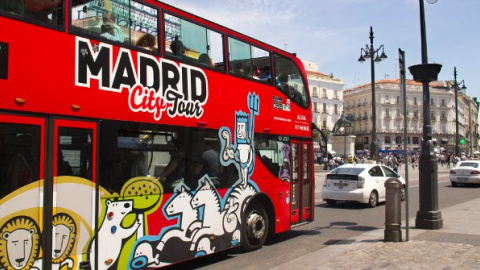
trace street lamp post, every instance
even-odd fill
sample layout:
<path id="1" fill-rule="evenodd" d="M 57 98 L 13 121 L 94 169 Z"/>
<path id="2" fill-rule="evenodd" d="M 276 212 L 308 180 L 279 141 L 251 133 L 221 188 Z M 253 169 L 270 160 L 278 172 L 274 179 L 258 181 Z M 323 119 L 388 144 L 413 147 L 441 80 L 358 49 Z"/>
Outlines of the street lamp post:
<path id="1" fill-rule="evenodd" d="M 456 121 L 455 150 L 455 156 L 458 156 L 460 152 L 459 145 L 459 141 L 460 139 L 459 134 L 459 130 L 458 111 L 458 98 L 457 93 L 459 89 L 459 85 L 462 84 L 464 85 L 460 88 L 463 90 L 467 89 L 466 88 L 466 87 L 463 79 L 462 81 L 457 83 L 457 71 L 455 66 L 454 69 L 454 83 L 453 87 L 455 96 L 455 109 Z"/>
<path id="2" fill-rule="evenodd" d="M 416 219 L 416 228 L 421 229 L 441 229 L 443 226 L 443 221 L 441 213 L 438 209 L 438 167 L 434 151 L 434 145 L 432 139 L 432 132 L 430 110 L 430 98 L 429 83 L 437 80 L 440 71 L 442 66 L 438 64 L 428 64 L 424 7 L 423 0 L 419 0 L 420 6 L 421 41 L 422 53 L 422 64 L 409 67 L 410 72 L 413 76 L 415 81 L 421 82 L 423 87 L 423 137 L 422 148 L 420 157 L 419 178 L 419 198 L 420 208 L 417 212 Z M 437 0 L 426 0 L 430 3 L 435 3 Z"/>
<path id="3" fill-rule="evenodd" d="M 375 69 L 374 62 L 379 62 L 387 58 L 386 54 L 384 52 L 384 45 L 382 45 L 375 50 L 373 43 L 373 38 L 374 40 L 372 25 L 370 28 L 370 46 L 366 43 L 365 48 L 361 48 L 361 54 L 358 60 L 360 62 L 365 62 L 365 58 L 370 58 L 371 64 L 371 81 L 372 103 L 372 126 L 371 135 L 372 139 L 371 146 L 371 159 L 378 163 L 378 150 L 377 141 L 376 118 L 376 107 L 375 84 Z M 380 49 L 382 50 L 382 54 L 379 56 Z"/>

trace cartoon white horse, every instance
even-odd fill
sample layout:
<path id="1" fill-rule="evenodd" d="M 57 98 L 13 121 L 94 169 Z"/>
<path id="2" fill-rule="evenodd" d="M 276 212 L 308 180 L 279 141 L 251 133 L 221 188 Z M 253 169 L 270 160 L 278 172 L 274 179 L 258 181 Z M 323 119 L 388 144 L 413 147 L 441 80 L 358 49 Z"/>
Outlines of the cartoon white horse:
<path id="1" fill-rule="evenodd" d="M 208 178 L 208 176 L 205 176 L 199 181 L 200 185 L 195 195 L 192 199 L 191 204 L 193 208 L 198 208 L 202 206 L 204 207 L 203 213 L 203 217 L 202 226 L 195 234 L 192 240 L 192 244 L 190 248 L 191 251 L 195 250 L 195 247 L 199 239 L 207 235 L 215 235 L 219 236 L 225 233 L 223 226 L 223 221 L 226 211 L 222 211 L 218 194 L 214 188 L 212 183 Z"/>
<path id="2" fill-rule="evenodd" d="M 181 185 L 177 186 L 178 190 L 175 194 L 173 198 L 165 206 L 164 210 L 167 216 L 172 217 L 179 216 L 180 227 L 174 227 L 168 230 L 162 237 L 157 247 L 158 251 L 162 251 L 166 242 L 172 237 L 176 237 L 186 242 L 190 242 L 193 234 L 189 233 L 194 231 L 201 227 L 201 221 L 198 220 L 198 210 L 192 207 L 190 203 L 193 197 L 188 188 L 183 184 L 179 184 Z"/>

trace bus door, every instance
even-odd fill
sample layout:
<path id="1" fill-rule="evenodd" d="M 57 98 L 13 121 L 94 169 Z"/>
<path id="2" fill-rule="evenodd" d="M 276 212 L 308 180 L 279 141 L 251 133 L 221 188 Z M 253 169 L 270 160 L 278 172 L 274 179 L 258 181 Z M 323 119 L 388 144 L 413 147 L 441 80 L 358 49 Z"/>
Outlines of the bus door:
<path id="1" fill-rule="evenodd" d="M 97 204 L 98 193 L 95 176 L 96 166 L 97 122 L 90 122 L 60 119 L 51 120 L 54 128 L 53 135 L 53 157 L 53 170 L 52 233 L 52 263 L 62 258 L 63 264 L 67 264 L 69 269 L 74 265 L 76 269 L 92 256 L 87 253 L 94 252 L 94 248 L 89 248 L 96 228 Z"/>
<path id="2" fill-rule="evenodd" d="M 4 248 L 0 250 L 0 269 L 25 269 L 41 256 L 40 251 L 44 214 L 42 207 L 44 199 L 43 187 L 44 171 L 45 129 L 46 123 L 44 118 L 0 113 L 0 243 Z"/>
<path id="3" fill-rule="evenodd" d="M 313 220 L 312 197 L 313 178 L 311 170 L 312 150 L 311 141 L 300 141 L 292 140 L 291 144 L 292 152 L 292 162 L 291 201 L 291 221 L 292 225 L 300 224 Z"/>

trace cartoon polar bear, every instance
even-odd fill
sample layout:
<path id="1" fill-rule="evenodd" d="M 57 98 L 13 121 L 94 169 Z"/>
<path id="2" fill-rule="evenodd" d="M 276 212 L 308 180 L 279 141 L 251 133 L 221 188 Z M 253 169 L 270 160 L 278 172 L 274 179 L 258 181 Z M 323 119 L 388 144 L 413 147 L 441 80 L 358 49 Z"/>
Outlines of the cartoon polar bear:
<path id="1" fill-rule="evenodd" d="M 98 269 L 108 269 L 112 266 L 115 265 L 120 255 L 124 242 L 130 238 L 137 230 L 139 228 L 140 224 L 137 219 L 131 227 L 127 228 L 122 227 L 122 222 L 126 215 L 128 215 L 133 210 L 133 200 L 114 201 L 107 200 L 106 203 L 107 208 L 103 223 L 99 229 L 97 238 L 98 240 Z M 92 249 L 95 244 L 95 239 L 92 243 Z M 96 260 L 90 260 L 93 262 Z"/>

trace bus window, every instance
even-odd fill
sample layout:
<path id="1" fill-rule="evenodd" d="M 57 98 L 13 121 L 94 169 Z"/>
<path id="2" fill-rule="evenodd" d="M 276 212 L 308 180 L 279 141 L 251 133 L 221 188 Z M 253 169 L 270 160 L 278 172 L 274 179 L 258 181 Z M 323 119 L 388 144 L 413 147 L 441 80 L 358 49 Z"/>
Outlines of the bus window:
<path id="1" fill-rule="evenodd" d="M 272 83 L 271 74 L 270 53 L 264 50 L 233 38 L 229 37 L 228 39 L 229 49 L 229 68 L 231 74 L 249 77 L 263 82 L 271 84 Z"/>
<path id="2" fill-rule="evenodd" d="M 39 179 L 40 163 L 40 126 L 22 124 L 0 123 L 0 179 L 2 179 L 2 187 L 0 190 L 0 199 L 19 188 L 20 188 Z"/>
<path id="3" fill-rule="evenodd" d="M 284 136 L 268 136 L 264 134 L 255 134 L 255 147 L 257 154 L 264 165 L 274 176 L 279 178 L 285 181 L 290 181 L 291 177 L 291 169 L 290 148 L 289 141 L 288 137 Z"/>
<path id="4" fill-rule="evenodd" d="M 64 0 L 10 0 L 6 1 L 0 1 L 0 11 L 8 13 L 8 14 L 34 20 L 35 22 L 46 23 L 50 25 L 57 26 L 63 26 L 63 16 L 64 12 L 63 8 L 64 4 Z"/>
<path id="5" fill-rule="evenodd" d="M 158 37 L 157 16 L 158 10 L 134 1 L 110 2 L 106 1 L 86 0 L 75 1 L 72 5 L 72 26 L 81 31 L 111 41 L 124 43 L 155 51 L 159 49 L 157 43 Z"/>
<path id="6" fill-rule="evenodd" d="M 67 175 L 80 177 L 91 180 L 92 178 L 92 154 L 93 148 L 92 147 L 93 134 L 91 130 L 74 128 L 59 127 L 57 158 L 57 176 L 63 176 Z"/>
<path id="7" fill-rule="evenodd" d="M 134 18 L 130 27 L 130 40 L 132 45 L 145 49 L 152 51 L 158 51 L 158 31 L 157 22 L 158 18 L 157 13 L 157 9 L 152 8 L 148 6 L 132 1 L 131 2 L 132 7 L 131 11 L 134 17 Z"/>
<path id="8" fill-rule="evenodd" d="M 285 57 L 275 54 L 275 66 L 276 84 L 276 88 L 281 91 L 296 103 L 304 107 L 308 107 L 309 102 L 309 98 L 306 86 L 302 78 L 302 74 L 300 70 L 296 64 L 291 60 Z"/>
<path id="9" fill-rule="evenodd" d="M 182 60 L 208 67 L 222 70 L 224 69 L 223 42 L 223 35 L 199 25 L 166 13 L 164 18 L 165 24 L 165 52 L 169 55 L 173 56 Z"/>

